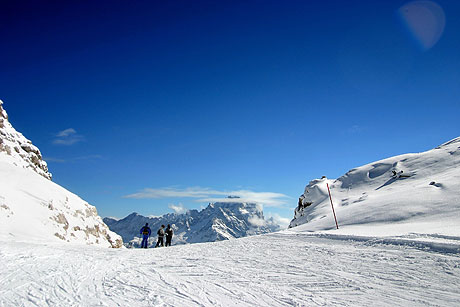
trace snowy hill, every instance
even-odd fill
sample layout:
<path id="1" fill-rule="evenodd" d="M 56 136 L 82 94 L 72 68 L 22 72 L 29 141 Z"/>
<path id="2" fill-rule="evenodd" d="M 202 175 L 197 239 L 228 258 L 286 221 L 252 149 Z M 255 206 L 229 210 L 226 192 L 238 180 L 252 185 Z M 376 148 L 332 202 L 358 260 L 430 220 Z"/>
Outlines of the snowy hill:
<path id="1" fill-rule="evenodd" d="M 329 183 L 341 233 L 368 235 L 405 235 L 411 233 L 434 234 L 452 236 L 460 236 L 460 229 L 458 222 L 460 215 L 460 138 L 456 138 L 432 150 L 420 153 L 406 154 L 371 163 L 351 170 L 341 177 L 335 180 L 323 178 L 311 181 L 306 187 L 299 200 L 299 204 L 295 211 L 295 218 L 290 222 L 290 227 L 300 226 L 302 230 L 311 231 L 319 231 L 335 229 L 335 225 L 326 184 Z"/>
<path id="2" fill-rule="evenodd" d="M 240 203 L 236 202 L 214 203 L 200 211 L 196 210 L 191 210 L 183 214 L 170 213 L 159 217 L 147 217 L 134 213 L 120 220 L 109 218 L 104 218 L 104 222 L 108 225 L 111 230 L 116 232 L 122 236 L 125 242 L 132 240 L 136 243 L 139 235 L 139 229 L 148 222 L 152 230 L 153 234 L 156 234 L 156 230 L 162 225 L 171 224 L 175 230 L 175 234 L 173 238 L 173 244 L 208 242 L 218 241 L 277 231 L 281 228 L 271 219 L 265 221 L 261 206 L 253 203 Z M 152 240 L 156 239 L 154 235 Z"/>
<path id="3" fill-rule="evenodd" d="M 108 247 L 122 247 L 121 237 L 109 230 L 98 215 L 95 207 L 90 205 L 77 196 L 51 181 L 51 176 L 38 148 L 36 147 L 11 125 L 0 100 L 0 239 L 5 241 L 38 242 L 46 243 L 55 242 L 70 242 L 78 244 L 93 244 Z"/>

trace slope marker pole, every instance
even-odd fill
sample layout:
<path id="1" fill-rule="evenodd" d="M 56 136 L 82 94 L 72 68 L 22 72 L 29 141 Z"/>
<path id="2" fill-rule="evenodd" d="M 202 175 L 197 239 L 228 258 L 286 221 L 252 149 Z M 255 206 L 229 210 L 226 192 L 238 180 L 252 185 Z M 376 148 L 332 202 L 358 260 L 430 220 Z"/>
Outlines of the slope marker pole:
<path id="1" fill-rule="evenodd" d="M 330 200 L 331 204 L 334 217 L 336 225 L 336 228 L 339 229 L 339 228 L 335 212 L 332 200 L 330 189 L 328 184 L 327 182 L 327 186 Z"/>

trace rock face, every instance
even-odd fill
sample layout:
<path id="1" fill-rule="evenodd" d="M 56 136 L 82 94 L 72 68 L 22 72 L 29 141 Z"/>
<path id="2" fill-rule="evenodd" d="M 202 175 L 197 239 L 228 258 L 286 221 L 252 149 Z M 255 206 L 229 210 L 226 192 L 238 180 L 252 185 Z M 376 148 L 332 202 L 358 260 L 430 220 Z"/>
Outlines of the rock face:
<path id="1" fill-rule="evenodd" d="M 274 223 L 273 219 L 265 220 L 261 206 L 253 203 L 238 203 L 236 199 L 235 202 L 227 202 L 208 204 L 210 205 L 201 211 L 195 210 L 190 210 L 186 213 L 182 214 L 171 213 L 158 217 L 147 217 L 134 213 L 120 220 L 116 220 L 111 218 L 104 218 L 104 222 L 108 225 L 111 230 L 120 234 L 126 242 L 132 241 L 137 244 L 137 238 L 141 227 L 148 223 L 152 230 L 152 244 L 156 237 L 156 232 L 162 224 L 164 225 L 171 224 L 174 229 L 175 234 L 173 238 L 173 244 L 179 244 L 205 242 L 209 242 L 232 239 L 246 236 L 267 233 L 280 230 L 280 226 Z"/>
<path id="2" fill-rule="evenodd" d="M 351 170 L 344 175 L 335 180 L 325 178 L 312 180 L 305 188 L 304 192 L 300 197 L 290 227 L 302 226 L 303 230 L 312 231 L 336 229 L 327 188 L 328 183 L 339 225 L 342 229 L 356 227 L 367 227 L 365 233 L 376 230 L 380 227 L 387 227 L 383 233 L 401 229 L 409 233 L 417 231 L 427 233 L 432 232 L 450 234 L 453 226 L 458 225 L 458 217 L 460 213 L 460 138 L 456 138 L 434 149 L 424 152 L 400 155 L 371 163 Z"/>
<path id="3" fill-rule="evenodd" d="M 95 207 L 90 205 L 79 197 L 51 181 L 51 175 L 48 171 L 46 163 L 42 158 L 39 149 L 11 126 L 5 111 L 1 107 L 0 137 L 0 240 L 9 241 L 52 243 L 68 242 L 76 244 L 88 244 L 115 248 L 122 247 L 123 242 L 120 236 L 113 232 L 104 224 Z"/>
<path id="4" fill-rule="evenodd" d="M 6 112 L 3 108 L 3 101 L 0 100 L 0 151 L 15 158 L 16 165 L 26 168 L 30 168 L 45 178 L 51 180 L 53 175 L 48 170 L 47 164 L 43 159 L 40 151 L 37 147 L 33 145 L 31 141 L 26 138 L 20 133 L 15 130 L 8 120 L 8 116 Z"/>

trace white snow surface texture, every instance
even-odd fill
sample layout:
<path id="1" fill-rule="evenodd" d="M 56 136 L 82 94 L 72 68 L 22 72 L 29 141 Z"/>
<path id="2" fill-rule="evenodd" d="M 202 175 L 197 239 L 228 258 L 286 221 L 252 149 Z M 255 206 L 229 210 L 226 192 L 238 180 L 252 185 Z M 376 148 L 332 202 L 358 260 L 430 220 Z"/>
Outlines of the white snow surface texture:
<path id="1" fill-rule="evenodd" d="M 341 177 L 335 180 L 323 178 L 311 181 L 306 187 L 301 199 L 302 204 L 296 208 L 294 219 L 290 222 L 290 227 L 298 226 L 307 231 L 335 231 L 336 227 L 326 184 L 329 184 L 333 202 L 341 234 L 386 236 L 391 235 L 407 235 L 412 233 L 431 234 L 460 237 L 460 138 L 456 138 L 434 149 L 425 152 L 400 155 L 365 165 L 351 170 Z"/>
<path id="2" fill-rule="evenodd" d="M 460 299 L 460 272 L 459 239 L 434 244 L 420 236 L 417 242 L 399 238 L 369 239 L 350 236 L 321 235 L 302 231 L 297 227 L 285 231 L 217 242 L 191 244 L 149 249 L 105 249 L 88 246 L 23 244 L 0 241 L 0 306 L 235 306 L 458 306 Z"/>
<path id="3" fill-rule="evenodd" d="M 79 197 L 51 181 L 51 174 L 47 171 L 46 162 L 42 161 L 40 151 L 20 133 L 16 132 L 8 121 L 5 111 L 1 107 L 2 119 L 0 130 L 0 144 L 4 150 L 0 150 L 0 240 L 5 241 L 36 242 L 48 243 L 53 242 L 80 244 L 93 244 L 108 247 L 122 247 L 122 238 L 109 230 L 98 215 L 95 207 L 90 205 Z"/>

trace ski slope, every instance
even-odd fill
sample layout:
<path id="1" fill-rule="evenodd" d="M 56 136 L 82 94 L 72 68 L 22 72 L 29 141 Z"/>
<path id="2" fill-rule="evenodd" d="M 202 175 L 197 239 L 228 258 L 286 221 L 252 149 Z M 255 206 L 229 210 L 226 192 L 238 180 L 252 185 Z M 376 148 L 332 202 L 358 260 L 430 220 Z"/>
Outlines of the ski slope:
<path id="1" fill-rule="evenodd" d="M 432 237 L 428 236 L 379 238 L 313 234 L 297 227 L 286 231 L 218 242 L 193 244 L 153 249 L 107 249 L 89 246 L 23 244 L 11 242 L 0 242 L 0 306 L 355 306 L 457 306 L 460 301 L 460 237 Z"/>
<path id="2" fill-rule="evenodd" d="M 304 230 L 317 231 L 327 231 L 335 227 L 327 186 L 329 185 L 341 233 L 377 236 L 400 235 L 414 233 L 426 233 L 460 237 L 459 219 L 460 215 L 460 137 L 425 152 L 406 154 L 385 159 L 352 169 L 344 175 L 335 180 L 325 178 L 313 180 L 307 185 L 296 209 L 294 219 L 290 222 L 290 227 L 300 227 Z"/>

